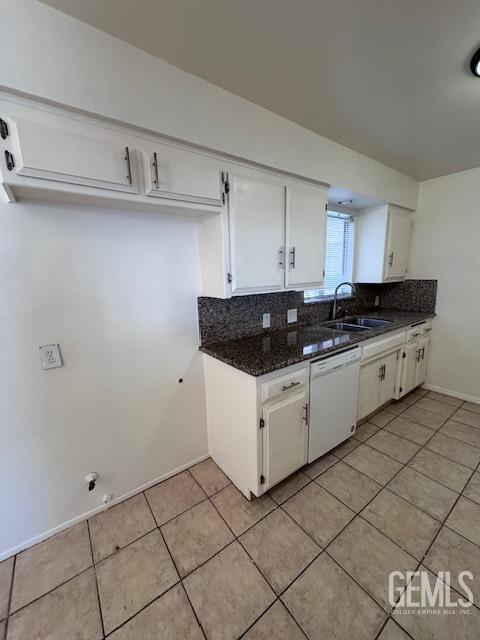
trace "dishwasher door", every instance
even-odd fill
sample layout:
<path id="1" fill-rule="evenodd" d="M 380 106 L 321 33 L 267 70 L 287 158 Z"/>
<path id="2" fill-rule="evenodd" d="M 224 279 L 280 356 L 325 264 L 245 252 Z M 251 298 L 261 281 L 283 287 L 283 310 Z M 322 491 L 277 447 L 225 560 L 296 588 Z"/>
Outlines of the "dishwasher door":
<path id="1" fill-rule="evenodd" d="M 308 462 L 312 462 L 344 441 L 355 431 L 356 424 L 360 363 L 359 348 L 311 364 L 310 399 L 309 439 Z"/>

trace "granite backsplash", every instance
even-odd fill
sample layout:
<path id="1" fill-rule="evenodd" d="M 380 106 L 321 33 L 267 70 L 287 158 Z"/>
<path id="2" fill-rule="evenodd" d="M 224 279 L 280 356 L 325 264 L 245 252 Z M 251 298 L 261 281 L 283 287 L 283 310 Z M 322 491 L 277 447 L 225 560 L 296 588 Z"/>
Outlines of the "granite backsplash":
<path id="1" fill-rule="evenodd" d="M 304 303 L 303 292 L 292 291 L 275 293 L 238 296 L 227 299 L 204 297 L 198 297 L 198 311 L 200 338 L 201 344 L 214 343 L 267 332 L 287 326 L 287 309 L 297 308 L 297 324 L 310 324 L 327 321 L 331 316 L 333 300 Z M 358 291 L 356 297 L 344 299 L 339 298 L 339 310 L 342 315 L 350 315 L 374 309 L 376 296 L 380 296 L 380 304 L 379 308 L 427 313 L 434 313 L 435 307 L 437 280 L 407 280 L 399 283 L 380 284 L 357 284 Z M 262 329 L 262 316 L 265 312 L 271 314 L 271 325 L 269 329 Z"/>

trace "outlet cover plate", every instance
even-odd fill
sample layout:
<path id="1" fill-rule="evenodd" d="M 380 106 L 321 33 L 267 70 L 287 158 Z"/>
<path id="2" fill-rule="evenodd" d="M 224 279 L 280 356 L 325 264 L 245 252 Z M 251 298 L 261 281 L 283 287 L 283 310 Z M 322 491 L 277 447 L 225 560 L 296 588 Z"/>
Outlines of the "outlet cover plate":
<path id="1" fill-rule="evenodd" d="M 297 308 L 292 308 L 294 309 L 288 309 L 287 312 L 287 323 L 292 323 L 297 322 Z"/>
<path id="2" fill-rule="evenodd" d="M 44 369 L 49 369 L 61 367 L 63 366 L 62 358 L 60 353 L 59 344 L 55 343 L 54 344 L 44 345 L 39 347 L 40 357 L 41 355 L 42 364 Z"/>
<path id="3" fill-rule="evenodd" d="M 264 313 L 262 316 L 262 327 L 265 328 L 270 328 L 271 324 L 271 318 L 270 313 Z"/>

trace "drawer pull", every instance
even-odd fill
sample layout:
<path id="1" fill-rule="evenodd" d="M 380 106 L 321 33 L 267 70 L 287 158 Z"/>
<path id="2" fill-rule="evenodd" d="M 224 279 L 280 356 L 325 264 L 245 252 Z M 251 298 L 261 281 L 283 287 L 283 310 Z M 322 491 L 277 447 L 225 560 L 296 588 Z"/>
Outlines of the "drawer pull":
<path id="1" fill-rule="evenodd" d="M 424 332 L 430 332 L 432 331 L 432 327 L 428 327 L 424 329 Z"/>
<path id="2" fill-rule="evenodd" d="M 298 382 L 293 382 L 288 385 L 283 385 L 282 387 L 282 391 L 286 391 L 300 385 L 300 382 L 296 381 Z"/>

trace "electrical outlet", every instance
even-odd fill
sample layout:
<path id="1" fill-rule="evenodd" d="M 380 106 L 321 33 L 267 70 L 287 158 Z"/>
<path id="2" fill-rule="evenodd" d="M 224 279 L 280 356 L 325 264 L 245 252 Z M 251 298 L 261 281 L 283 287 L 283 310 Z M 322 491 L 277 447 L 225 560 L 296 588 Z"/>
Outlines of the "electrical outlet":
<path id="1" fill-rule="evenodd" d="M 45 369 L 50 369 L 59 367 L 63 366 L 63 364 L 58 343 L 57 344 L 44 345 L 39 347 L 39 349 L 43 367 Z"/>
<path id="2" fill-rule="evenodd" d="M 263 328 L 270 328 L 271 324 L 271 318 L 270 313 L 264 313 L 262 317 L 262 324 Z"/>
<path id="3" fill-rule="evenodd" d="M 297 308 L 292 308 L 294 309 L 289 309 L 287 312 L 287 323 L 292 323 L 297 322 Z"/>
<path id="4" fill-rule="evenodd" d="M 377 307 L 379 306 L 380 302 L 380 296 L 375 296 L 375 301 L 374 306 Z"/>

